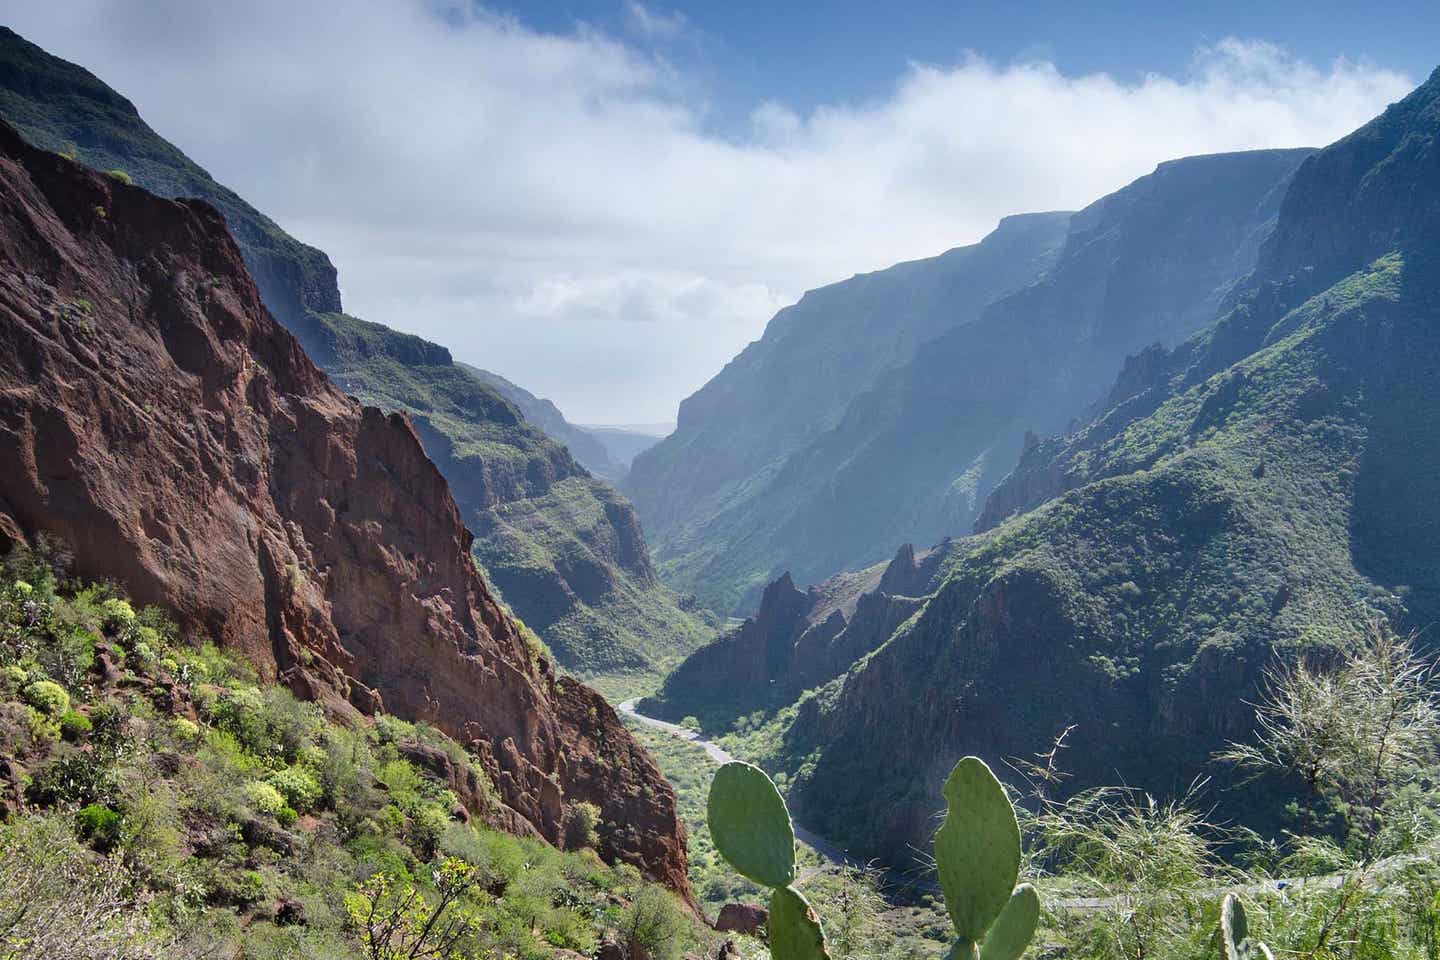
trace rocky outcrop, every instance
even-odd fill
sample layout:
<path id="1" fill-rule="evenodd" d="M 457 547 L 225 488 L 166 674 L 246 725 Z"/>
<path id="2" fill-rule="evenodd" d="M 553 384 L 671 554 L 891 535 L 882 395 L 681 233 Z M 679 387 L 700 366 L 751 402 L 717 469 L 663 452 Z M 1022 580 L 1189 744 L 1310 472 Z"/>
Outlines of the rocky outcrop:
<path id="1" fill-rule="evenodd" d="M 757 904 L 728 903 L 723 905 L 714 927 L 717 932 L 734 932 L 754 936 L 768 923 L 768 910 Z"/>
<path id="2" fill-rule="evenodd" d="M 949 543 L 918 554 L 910 543 L 901 547 L 892 561 L 855 574 L 844 574 L 802 592 L 787 572 L 764 589 L 758 611 L 728 635 L 695 651 L 668 676 L 659 694 L 642 702 L 645 713 L 677 720 L 691 714 L 702 716 L 735 715 L 753 707 L 776 702 L 833 679 L 881 643 L 924 603 Z"/>
<path id="3" fill-rule="evenodd" d="M 241 651 L 265 674 L 345 715 L 385 710 L 431 723 L 470 747 L 481 759 L 507 809 L 551 842 L 559 841 L 565 805 L 588 800 L 603 810 L 602 854 L 636 863 L 648 875 L 688 894 L 684 842 L 671 788 L 600 697 L 577 682 L 559 679 L 498 605 L 469 558 L 471 540 L 448 489 L 405 417 L 362 406 L 337 389 L 268 312 L 220 215 L 203 201 L 167 201 L 25 144 L 13 129 L 0 125 L 0 464 L 0 529 L 61 538 L 74 549 L 78 574 L 120 581 L 137 601 L 168 606 L 182 627 Z"/>

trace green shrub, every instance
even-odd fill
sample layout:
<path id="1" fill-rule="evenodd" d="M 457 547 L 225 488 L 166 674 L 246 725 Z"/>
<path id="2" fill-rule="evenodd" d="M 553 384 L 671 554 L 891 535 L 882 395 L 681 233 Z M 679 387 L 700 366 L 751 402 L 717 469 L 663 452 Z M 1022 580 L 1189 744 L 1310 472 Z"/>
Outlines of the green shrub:
<path id="1" fill-rule="evenodd" d="M 60 719 L 60 731 L 65 740 L 73 742 L 82 739 L 92 731 L 93 725 L 87 716 L 74 710 L 68 710 Z"/>
<path id="2" fill-rule="evenodd" d="M 61 685 L 49 680 L 38 680 L 30 683 L 23 688 L 22 695 L 25 701 L 37 710 L 50 717 L 62 716 L 70 707 L 70 698 L 68 693 Z"/>
<path id="3" fill-rule="evenodd" d="M 681 908 L 673 897 L 663 889 L 652 885 L 642 887 L 630 904 L 623 911 L 616 928 L 630 956 L 648 956 L 655 960 L 676 960 L 680 955 L 688 925 Z"/>
<path id="4" fill-rule="evenodd" d="M 26 684 L 29 679 L 27 671 L 21 666 L 17 664 L 11 664 L 4 667 L 3 672 L 0 672 L 0 679 L 7 689 L 18 690 Z"/>
<path id="5" fill-rule="evenodd" d="M 177 739 L 190 744 L 200 738 L 200 728 L 195 722 L 183 716 L 174 718 L 172 722 L 172 730 Z"/>
<path id="6" fill-rule="evenodd" d="M 567 812 L 564 831 L 564 845 L 567 850 L 577 850 L 585 848 L 594 848 L 598 842 L 598 827 L 600 820 L 600 809 L 594 803 L 580 802 L 571 806 Z"/>
<path id="7" fill-rule="evenodd" d="M 314 775 L 308 771 L 297 767 L 288 767 L 277 771 L 269 776 L 266 782 L 276 789 L 289 805 L 302 812 L 313 809 L 323 797 L 323 791 L 321 785 Z"/>
<path id="8" fill-rule="evenodd" d="M 99 851 L 103 853 L 114 849 L 121 839 L 123 818 L 120 813 L 101 803 L 91 803 L 76 813 L 76 827 L 77 833 Z"/>
<path id="9" fill-rule="evenodd" d="M 407 825 L 407 835 L 410 845 L 421 859 L 429 860 L 435 856 L 440 839 L 451 821 L 447 811 L 434 804 L 424 804 L 414 811 Z"/>
<path id="10" fill-rule="evenodd" d="M 65 804 L 87 805 L 93 803 L 108 803 L 116 796 L 116 785 L 113 771 L 104 759 L 88 752 L 76 752 L 62 756 L 41 769 L 34 777 L 27 790 L 27 796 L 31 802 L 41 806 Z"/>
<path id="11" fill-rule="evenodd" d="M 115 181 L 128 185 L 133 185 L 133 178 L 124 170 L 118 168 L 107 171 L 106 176 Z"/>
<path id="12" fill-rule="evenodd" d="M 132 606 L 127 600 L 120 598 L 109 598 L 101 603 L 100 608 L 105 626 L 118 627 L 129 626 L 135 622 L 137 616 Z"/>
<path id="13" fill-rule="evenodd" d="M 284 797 L 272 784 L 261 781 L 251 781 L 244 786 L 244 795 L 247 802 L 253 809 L 260 813 L 271 816 L 278 816 L 288 806 Z"/>

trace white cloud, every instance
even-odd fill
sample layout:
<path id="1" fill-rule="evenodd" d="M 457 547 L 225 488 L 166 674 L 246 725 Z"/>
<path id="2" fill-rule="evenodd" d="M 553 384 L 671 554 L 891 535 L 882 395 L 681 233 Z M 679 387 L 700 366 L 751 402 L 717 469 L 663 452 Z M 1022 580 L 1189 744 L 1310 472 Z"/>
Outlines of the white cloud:
<path id="1" fill-rule="evenodd" d="M 688 21 L 684 14 L 677 11 L 665 11 L 647 6 L 635 0 L 627 0 L 625 7 L 629 26 L 641 35 L 655 38 L 672 39 L 684 32 L 688 26 Z"/>
<path id="2" fill-rule="evenodd" d="M 1185 74 L 1122 82 L 1102 74 L 1067 77 L 1045 62 L 999 65 L 974 56 L 951 65 L 913 64 L 882 100 L 797 113 L 778 95 L 753 111 L 751 140 L 710 136 L 684 71 L 590 28 L 550 37 L 460 3 L 341 0 L 323 5 L 270 0 L 238 4 L 109 0 L 35 1 L 9 13 L 13 27 L 60 55 L 85 64 L 137 103 L 150 123 L 297 236 L 328 251 L 338 266 L 347 309 L 366 318 L 423 334 L 555 401 L 576 421 L 638 422 L 671 419 L 677 403 L 762 330 L 771 313 L 807 288 L 977 239 L 1008 212 L 1079 207 L 1174 157 L 1202 152 L 1326 143 L 1356 127 L 1409 89 L 1405 77 L 1354 62 L 1313 67 L 1270 45 L 1230 40 L 1200 51 Z M 626 7 L 633 30 L 638 17 L 683 28 L 669 13 L 631 3 Z"/>

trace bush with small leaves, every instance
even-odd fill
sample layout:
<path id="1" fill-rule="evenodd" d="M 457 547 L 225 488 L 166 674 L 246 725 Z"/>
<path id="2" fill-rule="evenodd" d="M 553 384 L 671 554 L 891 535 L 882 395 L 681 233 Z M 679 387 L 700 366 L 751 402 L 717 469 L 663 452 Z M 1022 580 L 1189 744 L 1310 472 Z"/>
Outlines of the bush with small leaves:
<path id="1" fill-rule="evenodd" d="M 133 179 L 127 172 L 122 169 L 117 168 L 107 171 L 106 176 L 115 181 L 128 185 L 133 185 Z"/>
<path id="2" fill-rule="evenodd" d="M 6 689 L 17 691 L 27 683 L 29 679 L 26 669 L 18 664 L 11 664 L 4 667 L 3 671 L 0 671 L 0 683 L 3 683 Z"/>
<path id="3" fill-rule="evenodd" d="M 171 725 L 174 734 L 178 740 L 187 743 L 192 743 L 198 740 L 200 736 L 200 727 L 193 721 L 183 716 L 174 718 Z"/>
<path id="4" fill-rule="evenodd" d="M 39 771 L 33 778 L 27 790 L 27 797 L 33 803 L 43 806 L 66 804 L 86 805 L 93 803 L 105 803 L 114 799 L 117 789 L 113 770 L 104 759 L 87 751 L 70 753 L 60 757 Z"/>
<path id="5" fill-rule="evenodd" d="M 265 781 L 283 797 L 287 804 L 299 811 L 304 812 L 313 809 L 320 801 L 323 796 L 322 786 L 314 775 L 307 770 L 296 767 L 286 767 L 271 774 Z"/>
<path id="6" fill-rule="evenodd" d="M 67 741 L 74 742 L 81 740 L 92 731 L 93 725 L 87 716 L 74 710 L 69 710 L 62 715 L 59 724 L 62 737 Z"/>
<path id="7" fill-rule="evenodd" d="M 287 806 L 284 796 L 273 786 L 269 783 L 261 781 L 251 781 L 244 786 L 244 795 L 247 802 L 257 812 L 270 816 L 278 816 Z"/>
<path id="8" fill-rule="evenodd" d="M 569 850 L 577 850 L 585 848 L 594 848 L 598 842 L 598 827 L 600 820 L 600 808 L 594 804 L 582 801 L 571 805 L 566 815 L 564 834 L 564 847 Z"/>
<path id="9" fill-rule="evenodd" d="M 622 912 L 617 925 L 617 931 L 629 957 L 649 957 L 653 960 L 676 960 L 681 954 L 687 923 L 680 907 L 672 895 L 663 889 L 652 885 L 644 885 Z M 772 951 L 772 955 L 778 960 L 785 955 Z"/>
<path id="10" fill-rule="evenodd" d="M 87 841 L 97 850 L 103 853 L 109 853 L 119 843 L 122 835 L 122 817 L 120 813 L 103 804 L 93 802 L 76 813 L 76 829 L 81 838 Z"/>
<path id="11" fill-rule="evenodd" d="M 21 692 L 25 702 L 48 717 L 60 717 L 70 709 L 70 697 L 65 688 L 50 680 L 39 680 L 28 683 Z"/>
<path id="12" fill-rule="evenodd" d="M 112 597 L 102 602 L 100 606 L 104 624 L 110 627 L 128 627 L 136 621 L 136 614 L 131 604 L 125 599 Z"/>

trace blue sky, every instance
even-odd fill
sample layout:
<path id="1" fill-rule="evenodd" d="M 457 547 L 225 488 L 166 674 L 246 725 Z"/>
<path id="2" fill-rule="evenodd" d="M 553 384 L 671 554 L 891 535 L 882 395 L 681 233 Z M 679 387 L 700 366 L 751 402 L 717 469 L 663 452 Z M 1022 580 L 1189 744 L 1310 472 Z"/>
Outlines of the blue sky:
<path id="1" fill-rule="evenodd" d="M 747 1 L 651 3 L 644 7 L 657 24 L 675 27 L 644 32 L 631 4 L 605 0 L 558 0 L 500 6 L 535 29 L 564 33 L 588 26 L 633 38 L 694 73 L 711 99 L 714 122 L 719 129 L 734 129 L 760 101 L 779 98 L 803 113 L 823 104 L 863 101 L 886 96 L 910 61 L 948 65 L 973 52 L 1000 62 L 1041 59 L 1055 64 L 1065 74 L 1105 72 L 1125 81 L 1149 72 L 1184 72 L 1197 49 L 1231 36 L 1271 42 L 1308 61 L 1322 65 L 1341 57 L 1368 62 L 1423 79 L 1440 61 L 1440 1 L 1407 0 L 1374 4 L 1323 2 L 1089 3 L 1032 2 L 984 3 L 931 0 L 891 3 L 845 0 L 816 4 Z"/>
<path id="2" fill-rule="evenodd" d="M 640 4 L 640 0 L 324 0 L 145 0 L 9 0 L 0 19 L 52 52 L 85 65 L 133 101 L 151 125 L 296 236 L 331 254 L 348 312 L 429 338 L 555 402 L 576 423 L 641 423 L 673 420 L 678 403 L 715 373 L 807 289 L 981 239 L 1007 213 L 1080 208 L 1178 156 L 1230 150 L 1327 144 L 1365 122 L 1431 72 L 1440 30 L 1440 3 L 1387 2 L 1383 17 L 1360 5 L 1249 2 L 1193 4 L 1160 18 L 1153 5 L 792 2 Z"/>

